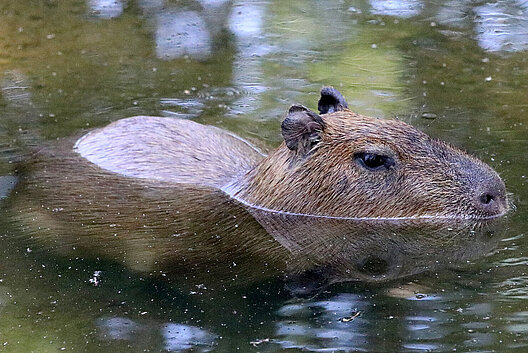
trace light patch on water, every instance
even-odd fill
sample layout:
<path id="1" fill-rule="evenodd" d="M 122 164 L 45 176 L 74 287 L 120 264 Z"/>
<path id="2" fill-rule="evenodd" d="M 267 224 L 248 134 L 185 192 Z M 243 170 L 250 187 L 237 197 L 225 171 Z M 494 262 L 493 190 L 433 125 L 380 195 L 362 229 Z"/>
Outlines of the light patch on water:
<path id="1" fill-rule="evenodd" d="M 229 28 L 235 35 L 239 39 L 253 40 L 257 37 L 261 36 L 263 31 L 264 11 L 264 6 L 248 2 L 240 2 L 234 6 L 229 20 Z"/>
<path id="2" fill-rule="evenodd" d="M 479 46 L 488 51 L 493 52 L 503 51 L 514 52 L 528 50 L 528 2 L 524 1 L 510 1 L 501 1 L 494 3 L 488 3 L 474 8 L 475 15 L 475 27 L 476 35 Z"/>
<path id="3" fill-rule="evenodd" d="M 187 55 L 196 59 L 205 59 L 211 55 L 212 51 L 212 40 L 205 21 L 197 12 L 191 11 L 169 11 L 157 14 L 157 26 L 155 36 L 157 58 L 168 60 L 175 59 Z"/>
<path id="4" fill-rule="evenodd" d="M 124 5 L 122 0 L 89 0 L 88 5 L 90 9 L 90 13 L 91 15 L 99 18 L 106 19 L 116 18 L 122 15 L 124 9 Z"/>
<path id="5" fill-rule="evenodd" d="M 107 340 L 130 340 L 136 335 L 141 326 L 134 321 L 128 318 L 120 317 L 114 317 L 110 318 L 98 319 L 98 325 L 101 331 L 100 334 L 101 338 Z"/>
<path id="6" fill-rule="evenodd" d="M 436 16 L 436 20 L 439 24 L 460 28 L 464 28 L 472 22 L 469 19 L 468 14 L 471 10 L 471 3 L 464 1 L 456 0 L 452 0 L 444 3 L 439 9 Z"/>
<path id="7" fill-rule="evenodd" d="M 3 78 L 0 84 L 0 97 L 4 99 L 10 106 L 15 107 L 26 108 L 32 105 L 31 98 L 31 83 L 27 76 L 18 71 L 10 71 L 3 73 Z"/>
<path id="8" fill-rule="evenodd" d="M 11 176 L 7 175 L 9 176 L 0 176 L 0 199 L 3 199 L 7 197 L 15 186 L 18 180 L 19 179 L 15 176 Z"/>
<path id="9" fill-rule="evenodd" d="M 199 3 L 204 7 L 218 7 L 222 6 L 230 1 L 231 0 L 198 0 Z"/>
<path id="10" fill-rule="evenodd" d="M 164 107 L 174 107 L 179 111 L 166 110 L 162 111 L 163 115 L 169 117 L 174 117 L 186 119 L 190 119 L 199 117 L 205 107 L 205 104 L 197 100 L 193 99 L 164 98 L 163 98 L 160 98 L 160 105 Z"/>
<path id="11" fill-rule="evenodd" d="M 367 334 L 364 330 L 364 320 L 356 313 L 367 309 L 365 301 L 356 295 L 343 293 L 328 300 L 286 305 L 278 310 L 278 314 L 285 318 L 277 323 L 274 342 L 285 349 L 294 348 L 315 352 L 346 351 L 363 351 L 365 346 Z M 347 322 L 341 320 L 343 317 L 356 317 Z"/>
<path id="12" fill-rule="evenodd" d="M 496 285 L 498 293 L 500 293 L 501 296 L 509 298 L 521 299 L 525 300 L 528 299 L 528 276 L 519 276 L 506 279 Z M 525 267 L 525 264 L 521 264 L 521 266 Z"/>
<path id="13" fill-rule="evenodd" d="M 514 325 L 510 325 L 506 326 L 506 327 L 509 332 L 516 333 L 528 333 L 528 324 L 512 324 Z"/>
<path id="14" fill-rule="evenodd" d="M 528 311 L 521 311 L 510 314 L 506 319 L 510 324 L 506 326 L 506 331 L 517 334 L 528 333 L 528 323 L 525 322 L 528 318 Z"/>
<path id="15" fill-rule="evenodd" d="M 165 349 L 169 351 L 183 351 L 192 350 L 196 352 L 210 352 L 215 346 L 217 336 L 207 331 L 197 327 L 181 324 L 172 323 L 170 324 L 166 324 L 162 329 L 165 345 Z"/>
<path id="16" fill-rule="evenodd" d="M 501 267 L 508 266 L 524 266 L 528 265 L 528 257 L 518 257 L 514 258 L 508 258 L 501 261 L 501 262 L 497 265 Z"/>
<path id="17" fill-rule="evenodd" d="M 271 48 L 264 38 L 263 33 L 263 25 L 266 12 L 265 7 L 261 4 L 246 2 L 238 2 L 233 5 L 231 13 L 228 19 L 228 25 L 230 30 L 236 38 L 236 44 L 238 48 L 238 52 L 233 63 L 233 67 L 237 70 L 233 70 L 233 82 L 236 87 L 247 94 L 240 95 L 232 105 L 238 111 L 245 113 L 259 109 L 260 101 L 259 96 L 269 89 L 263 81 L 264 74 L 262 71 L 262 61 L 261 57 L 271 52 Z"/>
<path id="18" fill-rule="evenodd" d="M 422 343 L 418 344 L 419 343 L 416 343 L 412 344 L 406 344 L 402 347 L 409 349 L 407 350 L 415 351 L 434 352 L 442 350 L 442 346 L 437 344 L 426 344 Z"/>
<path id="19" fill-rule="evenodd" d="M 382 15 L 398 17 L 403 18 L 410 18 L 416 16 L 420 14 L 424 6 L 421 1 L 413 0 L 371 0 L 370 3 L 372 7 L 371 13 L 378 15 Z"/>
<path id="20" fill-rule="evenodd" d="M 140 322 L 124 317 L 99 318 L 96 323 L 99 329 L 99 337 L 103 340 L 112 340 L 135 342 L 143 342 L 146 337 L 159 336 L 160 334 L 163 340 L 164 350 L 171 352 L 180 352 L 192 350 L 194 352 L 210 352 L 216 345 L 217 336 L 203 329 L 193 326 L 176 323 L 169 323 L 160 325 L 154 321 L 148 321 Z"/>

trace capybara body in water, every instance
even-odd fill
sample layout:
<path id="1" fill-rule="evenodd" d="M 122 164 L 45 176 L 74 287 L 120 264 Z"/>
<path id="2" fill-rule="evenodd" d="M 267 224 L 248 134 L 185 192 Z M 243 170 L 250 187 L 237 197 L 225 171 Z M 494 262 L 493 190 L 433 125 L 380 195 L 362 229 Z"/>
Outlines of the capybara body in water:
<path id="1" fill-rule="evenodd" d="M 469 259 L 488 246 L 477 246 L 476 237 L 470 249 L 452 244 L 442 250 L 443 229 L 456 229 L 459 222 L 488 220 L 502 215 L 509 210 L 504 184 L 491 168 L 468 154 L 433 139 L 403 122 L 377 119 L 352 113 L 340 93 L 328 87 L 322 90 L 318 114 L 300 105 L 291 106 L 282 124 L 283 144 L 267 156 L 248 142 L 226 131 L 186 120 L 141 116 L 120 120 L 75 140 L 68 140 L 41 150 L 20 169 L 20 181 L 11 200 L 17 223 L 36 240 L 61 252 L 81 256 L 91 254 L 123 262 L 136 270 L 172 274 L 188 270 L 224 274 L 230 278 L 275 273 L 331 273 L 324 282 L 348 280 L 387 280 L 433 268 L 444 260 Z M 364 273 L 365 263 L 385 264 L 375 273 Z M 377 221 L 410 221 L 412 225 L 399 224 L 379 225 Z M 480 228 L 463 224 L 459 233 Z M 403 235 L 404 228 L 412 229 L 412 236 Z M 431 228 L 426 222 L 437 222 Z M 423 226 L 415 224 L 422 219 Z"/>
<path id="2" fill-rule="evenodd" d="M 77 142 L 75 149 L 80 155 L 101 168 L 127 176 L 176 183 L 186 183 L 220 188 L 238 199 L 256 206 L 287 212 L 325 216 L 365 218 L 427 217 L 468 218 L 485 218 L 497 216 L 506 212 L 507 204 L 504 184 L 496 173 L 488 166 L 458 149 L 433 139 L 404 122 L 366 117 L 349 111 L 343 98 L 334 88 L 323 88 L 319 108 L 325 114 L 321 116 L 300 105 L 292 106 L 282 124 L 283 144 L 266 158 L 252 145 L 229 133 L 214 127 L 201 125 L 190 121 L 142 116 L 121 120 L 88 134 Z"/>

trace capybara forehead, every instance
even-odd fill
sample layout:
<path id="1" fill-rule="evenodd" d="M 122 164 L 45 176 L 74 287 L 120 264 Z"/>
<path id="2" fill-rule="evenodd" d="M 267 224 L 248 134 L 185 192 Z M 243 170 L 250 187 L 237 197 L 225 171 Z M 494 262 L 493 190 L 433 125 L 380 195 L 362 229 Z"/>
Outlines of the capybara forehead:
<path id="1" fill-rule="evenodd" d="M 380 119 L 361 115 L 346 110 L 330 114 L 323 115 L 323 119 L 326 123 L 325 128 L 325 141 L 329 143 L 334 143 L 338 144 L 345 143 L 350 146 L 351 150 L 377 146 L 381 148 L 391 148 L 394 152 L 423 153 L 430 154 L 434 148 L 444 153 L 451 148 L 444 143 L 440 143 L 430 138 L 429 136 L 403 121 L 395 120 Z"/>
<path id="2" fill-rule="evenodd" d="M 402 121 L 376 118 L 366 116 L 358 114 L 346 110 L 340 112 L 324 115 L 323 119 L 327 125 L 327 133 L 342 137 L 356 138 L 363 137 L 375 137 L 390 140 L 400 141 L 402 138 L 416 140 L 429 140 L 429 136 L 418 130 L 412 126 Z"/>

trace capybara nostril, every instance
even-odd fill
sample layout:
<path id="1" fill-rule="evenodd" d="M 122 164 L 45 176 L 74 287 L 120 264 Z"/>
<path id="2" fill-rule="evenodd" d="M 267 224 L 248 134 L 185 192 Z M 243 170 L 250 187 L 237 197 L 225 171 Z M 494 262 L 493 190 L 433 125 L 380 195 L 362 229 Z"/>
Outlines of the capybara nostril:
<path id="1" fill-rule="evenodd" d="M 487 205 L 491 203 L 495 200 L 495 196 L 489 193 L 485 193 L 480 196 L 480 202 L 485 205 Z"/>
<path id="2" fill-rule="evenodd" d="M 476 189 L 474 205 L 478 210 L 482 212 L 484 216 L 495 216 L 503 214 L 508 210 L 508 205 L 505 188 L 504 184 L 494 171 L 490 170 L 487 178 L 483 180 L 480 180 L 480 185 L 478 185 Z"/>

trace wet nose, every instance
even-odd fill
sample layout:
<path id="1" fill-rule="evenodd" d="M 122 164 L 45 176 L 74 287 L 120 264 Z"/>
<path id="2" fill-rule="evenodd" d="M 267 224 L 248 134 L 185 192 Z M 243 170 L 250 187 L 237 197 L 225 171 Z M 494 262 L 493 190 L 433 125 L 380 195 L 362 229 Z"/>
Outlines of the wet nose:
<path id="1" fill-rule="evenodd" d="M 474 201 L 474 205 L 484 216 L 497 216 L 503 214 L 507 211 L 508 207 L 505 185 L 498 175 L 493 171 L 490 170 L 483 173 L 479 179 L 480 179 L 476 186 L 476 191 Z"/>

